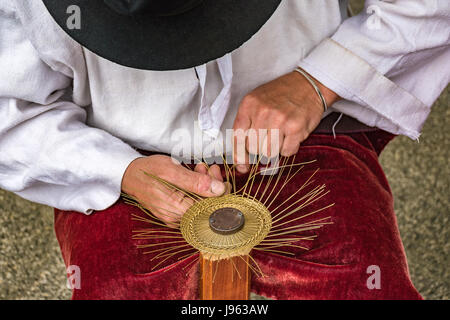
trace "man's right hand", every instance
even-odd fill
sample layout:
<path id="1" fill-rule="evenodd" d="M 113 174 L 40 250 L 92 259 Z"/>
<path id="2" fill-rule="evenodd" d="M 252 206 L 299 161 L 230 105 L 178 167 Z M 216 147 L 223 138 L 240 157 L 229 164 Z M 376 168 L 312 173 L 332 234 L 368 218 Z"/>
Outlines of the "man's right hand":
<path id="1" fill-rule="evenodd" d="M 169 225 L 171 225 L 179 221 L 182 215 L 194 204 L 194 200 L 186 196 L 182 192 L 170 187 L 150 176 L 148 174 L 158 177 L 182 189 L 203 197 L 210 197 L 221 196 L 227 191 L 227 187 L 223 180 L 219 166 L 216 165 L 210 166 L 209 171 L 204 163 L 197 164 L 193 172 L 180 164 L 176 164 L 169 156 L 159 155 L 153 155 L 148 157 L 139 158 L 133 161 L 128 167 L 123 177 L 122 184 L 122 191 L 132 196 L 138 200 L 140 204 L 152 212 L 155 216 Z"/>

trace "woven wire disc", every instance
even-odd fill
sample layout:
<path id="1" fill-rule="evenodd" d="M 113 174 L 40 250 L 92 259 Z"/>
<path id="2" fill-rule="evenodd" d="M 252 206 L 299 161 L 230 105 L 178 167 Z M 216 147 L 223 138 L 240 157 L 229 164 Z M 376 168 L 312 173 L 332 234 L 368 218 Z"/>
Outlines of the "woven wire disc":
<path id="1" fill-rule="evenodd" d="M 199 250 L 205 259 L 212 260 L 219 260 L 239 256 L 246 255 L 268 235 L 272 225 L 272 219 L 269 210 L 258 200 L 231 194 L 225 196 L 214 198 L 206 198 L 194 204 L 183 216 L 180 223 L 180 230 L 185 240 L 193 247 Z M 218 210 L 224 208 L 233 208 L 239 210 L 244 215 L 245 221 L 244 226 L 240 230 L 233 234 L 224 235 L 214 232 L 210 227 L 209 217 Z"/>

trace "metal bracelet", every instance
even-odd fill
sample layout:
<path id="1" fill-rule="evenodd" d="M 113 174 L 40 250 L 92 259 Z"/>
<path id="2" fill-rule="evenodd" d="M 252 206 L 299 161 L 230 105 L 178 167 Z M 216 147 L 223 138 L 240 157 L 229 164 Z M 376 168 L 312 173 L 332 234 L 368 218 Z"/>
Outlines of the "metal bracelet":
<path id="1" fill-rule="evenodd" d="M 296 71 L 302 75 L 308 80 L 315 90 L 319 97 L 323 105 L 324 111 L 325 113 L 328 109 L 328 106 L 324 97 L 322 93 L 317 85 L 313 79 L 305 72 L 299 67 L 294 70 Z"/>

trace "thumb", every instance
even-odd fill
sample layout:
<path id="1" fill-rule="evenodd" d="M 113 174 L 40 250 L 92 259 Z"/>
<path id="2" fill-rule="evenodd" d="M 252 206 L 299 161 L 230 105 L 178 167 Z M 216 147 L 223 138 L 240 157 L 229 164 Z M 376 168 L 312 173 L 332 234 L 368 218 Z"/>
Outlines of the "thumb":
<path id="1" fill-rule="evenodd" d="M 215 178 L 207 173 L 196 172 L 188 169 L 180 165 L 174 165 L 171 176 L 166 178 L 169 182 L 186 191 L 205 197 L 210 197 L 221 196 L 226 192 L 227 188 L 225 184 L 221 181 Z"/>

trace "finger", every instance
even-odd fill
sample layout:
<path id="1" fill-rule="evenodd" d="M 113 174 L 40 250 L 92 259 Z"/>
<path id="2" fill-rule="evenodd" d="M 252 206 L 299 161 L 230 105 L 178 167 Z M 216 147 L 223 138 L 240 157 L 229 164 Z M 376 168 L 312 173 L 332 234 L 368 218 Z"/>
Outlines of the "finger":
<path id="1" fill-rule="evenodd" d="M 186 196 L 186 195 L 179 191 L 172 189 L 172 193 L 165 199 L 163 200 L 167 201 L 167 204 L 175 209 L 175 212 L 180 213 L 182 215 L 194 204 L 194 200 Z M 170 208 L 167 209 L 170 210 Z"/>
<path id="2" fill-rule="evenodd" d="M 261 154 L 262 149 L 262 145 L 265 138 L 268 130 L 263 127 L 264 126 L 259 125 L 256 123 L 252 123 L 252 127 L 249 132 L 246 145 L 247 151 L 251 154 L 256 155 Z"/>
<path id="3" fill-rule="evenodd" d="M 166 186 L 158 182 L 153 184 L 151 188 L 147 189 L 145 196 L 140 200 L 144 207 L 151 211 L 154 216 L 167 224 L 176 224 L 180 220 L 182 216 L 192 204 L 184 200 L 182 195 L 178 194 L 176 190 L 167 188 Z"/>
<path id="4" fill-rule="evenodd" d="M 211 175 L 210 176 L 213 178 L 220 181 L 223 181 L 223 179 L 220 168 L 218 165 L 214 165 L 208 168 L 208 166 L 204 163 L 200 163 L 195 166 L 194 171 L 199 173 Z"/>
<path id="5" fill-rule="evenodd" d="M 163 184 L 159 182 L 156 182 L 156 188 L 149 193 L 149 198 L 154 204 L 158 203 L 161 205 L 158 207 L 172 211 L 173 214 L 178 215 L 182 215 L 194 202 L 194 200 L 181 191 L 171 187 Z"/>
<path id="6" fill-rule="evenodd" d="M 279 129 L 270 129 L 264 140 L 262 144 L 262 155 L 268 158 L 272 158 L 277 156 L 280 152 L 281 146 L 283 145 L 284 141 L 284 136 Z"/>
<path id="7" fill-rule="evenodd" d="M 195 166 L 194 171 L 202 174 L 207 174 L 208 172 L 208 168 L 206 164 L 202 162 L 203 163 L 199 163 Z"/>
<path id="8" fill-rule="evenodd" d="M 219 181 L 223 181 L 223 178 L 220 167 L 218 165 L 214 164 L 209 169 L 208 174 L 213 178 Z"/>
<path id="9" fill-rule="evenodd" d="M 223 178 L 220 167 L 218 165 L 214 165 L 210 167 L 209 172 L 210 176 L 218 180 L 223 181 Z M 224 182 L 226 189 L 226 190 L 223 195 L 231 193 L 232 187 L 231 183 L 227 182 Z"/>
<path id="10" fill-rule="evenodd" d="M 246 106 L 245 101 L 245 100 L 244 100 L 239 107 L 238 112 L 235 119 L 233 127 L 234 130 L 241 129 L 246 130 L 250 128 L 251 124 L 251 119 L 249 113 L 246 111 L 250 109 Z"/>
<path id="11" fill-rule="evenodd" d="M 208 174 L 213 178 L 220 181 L 223 181 L 223 177 L 219 166 L 218 165 L 214 165 L 212 166 L 208 169 L 207 165 L 204 163 L 198 163 L 194 169 L 194 171 L 195 171 L 199 173 Z M 229 194 L 231 191 L 232 187 L 230 183 L 228 182 L 224 182 L 226 191 L 225 190 L 224 194 Z"/>
<path id="12" fill-rule="evenodd" d="M 238 113 L 235 120 L 233 127 L 233 156 L 234 164 L 236 164 L 236 169 L 240 172 L 244 173 L 248 172 L 248 155 L 246 145 L 248 131 L 251 126 L 251 119 L 247 111 L 250 110 L 248 106 L 248 99 L 244 99 L 239 107 Z"/>
<path id="13" fill-rule="evenodd" d="M 193 171 L 181 166 L 173 164 L 172 165 L 168 164 L 168 168 L 162 177 L 169 182 L 186 191 L 197 194 L 204 197 L 209 197 L 220 196 L 226 191 L 226 187 L 223 182 L 213 178 L 209 175 Z"/>
<path id="14" fill-rule="evenodd" d="M 248 131 L 243 132 L 242 129 L 238 129 L 238 130 L 234 132 L 233 154 L 234 164 L 236 164 L 236 168 L 239 172 L 244 173 L 248 172 L 249 165 L 249 156 L 246 145 L 247 133 Z"/>
<path id="15" fill-rule="evenodd" d="M 300 146 L 300 139 L 298 136 L 294 136 L 290 135 L 285 137 L 281 150 L 281 155 L 285 157 L 288 157 L 297 154 L 299 150 Z"/>

